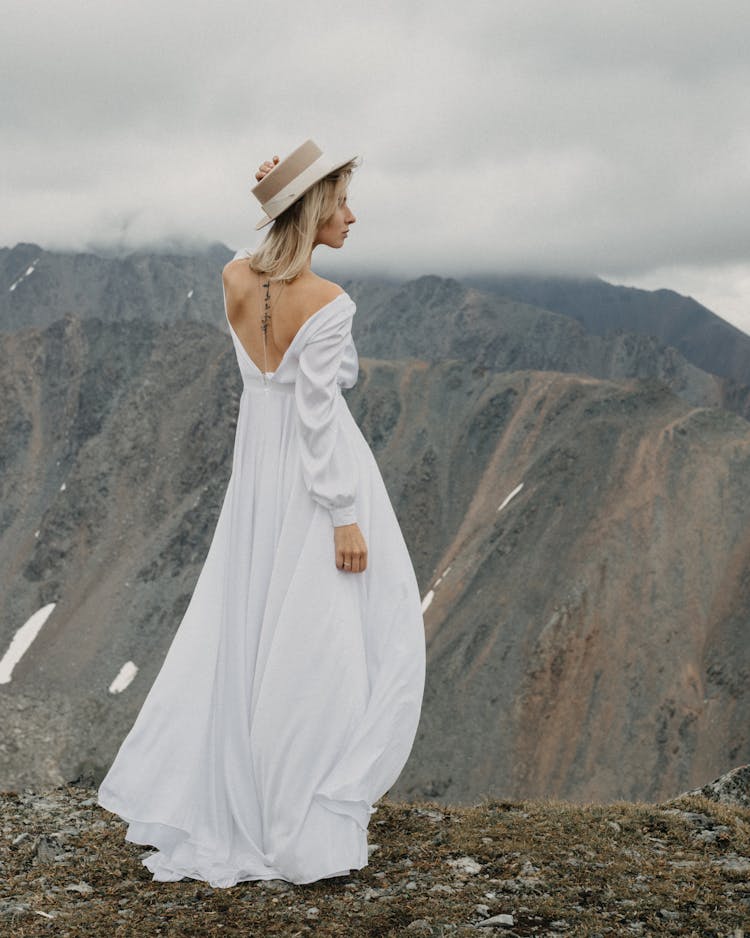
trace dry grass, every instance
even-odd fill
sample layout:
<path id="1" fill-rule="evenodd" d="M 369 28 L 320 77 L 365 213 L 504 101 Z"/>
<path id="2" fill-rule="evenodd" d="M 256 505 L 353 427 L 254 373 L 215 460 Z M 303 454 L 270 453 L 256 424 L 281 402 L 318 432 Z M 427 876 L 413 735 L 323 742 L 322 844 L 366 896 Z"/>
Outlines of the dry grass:
<path id="1" fill-rule="evenodd" d="M 750 813 L 691 796 L 669 805 L 630 804 L 578 805 L 556 802 L 511 802 L 488 799 L 473 807 L 449 807 L 433 802 L 401 804 L 382 799 L 370 824 L 370 844 L 378 844 L 367 867 L 351 875 L 302 886 L 277 881 L 243 883 L 229 889 L 214 889 L 202 882 L 154 883 L 139 859 L 144 849 L 123 840 L 125 825 L 90 802 L 95 792 L 68 787 L 45 793 L 0 796 L 1 847 L 0 936 L 14 938 L 48 935 L 93 938 L 120 936 L 305 936 L 346 938 L 426 935 L 587 936 L 679 936 L 743 938 L 750 921 L 750 876 L 741 859 L 750 857 Z M 513 915 L 513 926 L 479 927 L 479 921 L 503 913 Z M 468 856 L 481 865 L 477 872 L 461 872 L 448 862 Z M 43 812 L 33 806 L 35 798 L 54 805 Z"/>

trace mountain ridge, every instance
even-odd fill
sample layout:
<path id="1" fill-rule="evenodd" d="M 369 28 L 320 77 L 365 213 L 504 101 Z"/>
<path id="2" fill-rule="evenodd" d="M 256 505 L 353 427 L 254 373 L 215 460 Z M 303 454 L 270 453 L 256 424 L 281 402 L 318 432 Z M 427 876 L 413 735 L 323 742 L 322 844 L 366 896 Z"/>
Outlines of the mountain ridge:
<path id="1" fill-rule="evenodd" d="M 750 384 L 750 335 L 722 318 L 694 299 L 665 288 L 653 290 L 615 285 L 596 277 L 558 277 L 552 276 L 466 276 L 464 282 L 489 292 L 514 298 L 576 319 L 589 333 L 600 335 L 623 331 L 654 336 L 664 344 L 675 348 L 687 359 L 702 369 L 734 380 L 742 384 Z"/>
<path id="2" fill-rule="evenodd" d="M 413 561 L 425 607 L 429 669 L 422 720 L 412 755 L 393 794 L 460 801 L 488 788 L 509 797 L 518 792 L 584 799 L 672 795 L 748 757 L 748 650 L 743 638 L 750 607 L 743 571 L 749 567 L 750 428 L 745 420 L 722 409 L 691 406 L 653 378 L 619 382 L 554 371 L 498 372 L 457 359 L 434 363 L 414 358 L 386 361 L 361 357 L 359 383 L 345 393 L 352 413 L 376 455 Z M 0 336 L 0 505 L 0 642 L 5 646 L 29 615 L 51 602 L 55 610 L 0 692 L 5 730 L 0 756 L 0 785 L 25 784 L 102 774 L 146 694 L 189 599 L 206 553 L 228 479 L 241 380 L 229 336 L 206 323 L 107 322 L 71 316 L 45 327 Z M 138 664 L 138 675 L 122 694 L 107 690 L 126 661 Z"/>
<path id="3" fill-rule="evenodd" d="M 694 405 L 725 407 L 748 418 L 750 414 L 750 365 L 741 367 L 736 362 L 750 362 L 750 344 L 735 343 L 732 368 L 723 360 L 708 361 L 704 340 L 687 343 L 688 357 L 651 332 L 588 330 L 584 317 L 555 311 L 506 296 L 497 289 L 498 279 L 488 279 L 488 293 L 476 291 L 468 277 L 464 281 L 428 274 L 406 282 L 365 279 L 342 281 L 359 307 L 352 329 L 360 354 L 375 358 L 417 357 L 431 362 L 453 357 L 501 371 L 522 369 L 582 372 L 609 379 L 656 377 Z M 226 332 L 220 285 L 220 269 L 234 252 L 217 242 L 201 253 L 187 254 L 132 252 L 124 257 L 103 258 L 93 254 L 69 255 L 44 252 L 38 245 L 28 244 L 0 250 L 0 281 L 11 285 L 0 292 L 0 332 L 47 325 L 68 314 L 114 321 L 142 318 L 146 309 L 154 322 L 206 321 Z M 719 318 L 707 312 L 716 331 Z M 515 283 L 534 283 L 530 278 L 516 278 Z"/>

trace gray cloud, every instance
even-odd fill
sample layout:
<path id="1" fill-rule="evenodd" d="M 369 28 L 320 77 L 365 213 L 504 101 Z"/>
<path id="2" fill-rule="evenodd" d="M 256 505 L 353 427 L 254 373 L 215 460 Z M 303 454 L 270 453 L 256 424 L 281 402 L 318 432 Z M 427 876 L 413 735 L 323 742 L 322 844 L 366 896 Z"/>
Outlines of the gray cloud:
<path id="1" fill-rule="evenodd" d="M 663 286 L 689 285 L 693 295 L 748 328 L 743 290 L 750 270 L 750 104 L 749 20 L 745 2 L 566 2 L 470 2 L 300 3 L 116 2 L 97 6 L 71 0 L 39 6 L 6 1 L 0 50 L 4 212 L 0 220 L 0 244 L 32 239 L 51 249 L 113 244 L 127 249 L 167 238 L 253 247 L 258 206 L 249 194 L 256 165 L 274 151 L 283 155 L 309 135 L 328 149 L 364 157 L 350 196 L 359 221 L 335 266 L 416 274 L 517 269 L 605 273 L 624 282 L 649 284 L 661 271 L 676 278 Z"/>

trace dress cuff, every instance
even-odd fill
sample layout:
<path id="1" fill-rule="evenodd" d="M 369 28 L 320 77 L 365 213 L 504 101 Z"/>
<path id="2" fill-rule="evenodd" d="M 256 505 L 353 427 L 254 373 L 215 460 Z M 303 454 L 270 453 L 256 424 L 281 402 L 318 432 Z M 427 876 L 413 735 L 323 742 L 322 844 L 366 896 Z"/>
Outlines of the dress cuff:
<path id="1" fill-rule="evenodd" d="M 351 505 L 330 509 L 333 526 L 336 527 L 356 523 L 356 505 Z"/>

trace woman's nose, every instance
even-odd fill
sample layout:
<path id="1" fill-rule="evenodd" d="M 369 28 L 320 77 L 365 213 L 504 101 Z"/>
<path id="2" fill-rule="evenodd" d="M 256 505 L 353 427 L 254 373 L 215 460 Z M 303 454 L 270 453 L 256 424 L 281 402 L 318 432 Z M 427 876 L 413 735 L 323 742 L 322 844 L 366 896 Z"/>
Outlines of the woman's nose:
<path id="1" fill-rule="evenodd" d="M 349 224 L 356 222 L 356 217 L 351 210 L 350 208 L 348 211 L 348 218 L 347 220 Z"/>

